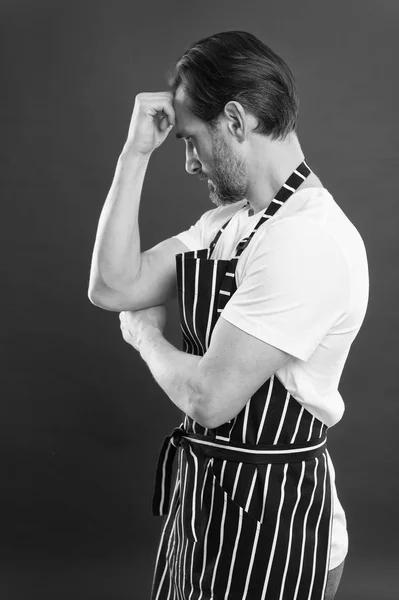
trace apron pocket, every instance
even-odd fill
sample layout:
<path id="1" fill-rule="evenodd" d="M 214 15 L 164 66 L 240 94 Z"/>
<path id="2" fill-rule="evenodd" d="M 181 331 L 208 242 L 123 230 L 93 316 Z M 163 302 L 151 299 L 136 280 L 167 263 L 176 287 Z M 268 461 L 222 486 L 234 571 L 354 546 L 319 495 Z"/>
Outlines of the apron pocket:
<path id="1" fill-rule="evenodd" d="M 259 475 L 259 471 L 256 465 L 226 461 L 218 459 L 214 459 L 210 469 L 214 482 L 215 487 L 223 494 L 230 510 L 238 515 L 245 520 L 252 521 L 253 526 L 261 527 L 262 504 L 261 493 L 263 489 L 261 482 L 263 478 Z M 227 463 L 225 465 L 223 470 L 223 463 Z M 221 474 L 223 472 L 223 479 Z"/>

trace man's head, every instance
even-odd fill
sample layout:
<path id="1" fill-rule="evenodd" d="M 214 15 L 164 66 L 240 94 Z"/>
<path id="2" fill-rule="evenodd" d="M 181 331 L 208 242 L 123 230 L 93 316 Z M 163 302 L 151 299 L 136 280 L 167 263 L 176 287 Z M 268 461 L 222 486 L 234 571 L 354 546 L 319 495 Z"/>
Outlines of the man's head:
<path id="1" fill-rule="evenodd" d="M 169 76 L 169 84 L 174 94 L 174 108 L 176 113 L 177 137 L 187 138 L 186 168 L 188 172 L 209 180 L 211 201 L 218 205 L 232 204 L 245 198 L 254 161 L 259 160 L 256 156 L 257 144 L 262 140 L 262 148 L 275 141 L 283 141 L 295 130 L 298 110 L 298 99 L 293 75 L 285 62 L 252 34 L 239 31 L 219 33 L 198 41 L 184 52 Z"/>

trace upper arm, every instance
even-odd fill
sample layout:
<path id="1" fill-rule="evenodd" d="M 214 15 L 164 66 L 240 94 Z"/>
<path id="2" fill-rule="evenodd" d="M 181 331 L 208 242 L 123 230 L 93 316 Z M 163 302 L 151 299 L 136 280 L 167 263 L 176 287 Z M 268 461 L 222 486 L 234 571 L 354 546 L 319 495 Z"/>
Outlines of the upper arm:
<path id="1" fill-rule="evenodd" d="M 176 254 L 188 251 L 188 247 L 182 242 L 175 238 L 168 238 L 155 246 L 141 253 L 141 265 L 138 277 L 127 287 L 123 290 L 112 290 L 108 288 L 104 288 L 98 298 L 93 298 L 95 304 L 108 310 L 118 311 L 131 310 L 139 310 L 163 304 L 172 299 L 176 296 Z"/>
<path id="2" fill-rule="evenodd" d="M 163 304 L 167 301 L 176 297 L 177 290 L 176 285 L 176 254 L 186 252 L 190 249 L 182 242 L 175 238 L 170 238 L 142 253 L 141 269 L 139 279 L 136 283 L 135 288 L 135 296 L 134 301 L 136 305 L 132 310 L 137 310 Z"/>
<path id="3" fill-rule="evenodd" d="M 201 383 L 200 387 L 202 392 L 203 402 L 199 409 L 201 413 L 196 420 L 206 427 L 215 428 L 235 417 L 242 409 L 251 397 L 291 356 L 287 353 L 249 334 L 230 323 L 221 316 L 216 323 L 213 331 L 210 346 L 198 365 L 196 377 Z"/>

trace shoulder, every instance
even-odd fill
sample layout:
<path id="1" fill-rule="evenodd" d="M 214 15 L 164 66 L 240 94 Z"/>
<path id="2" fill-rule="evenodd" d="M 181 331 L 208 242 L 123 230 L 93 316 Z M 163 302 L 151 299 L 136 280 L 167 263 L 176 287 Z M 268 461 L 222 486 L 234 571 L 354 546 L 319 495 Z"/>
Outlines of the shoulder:
<path id="1" fill-rule="evenodd" d="M 204 245 L 209 245 L 213 238 L 222 226 L 230 220 L 246 203 L 246 201 L 241 201 L 232 205 L 224 206 L 220 206 L 205 212 L 197 222 L 199 228 L 200 228 Z"/>
<path id="2" fill-rule="evenodd" d="M 253 247 L 259 249 L 279 251 L 292 249 L 303 250 L 307 248 L 315 250 L 315 242 L 318 248 L 327 248 L 334 244 L 334 239 L 322 224 L 315 221 L 310 218 L 304 213 L 297 213 L 271 222 L 264 227 L 260 227 L 253 240 L 255 243 Z"/>
<path id="3" fill-rule="evenodd" d="M 313 274 L 342 278 L 343 272 L 348 270 L 345 257 L 337 241 L 322 224 L 306 216 L 306 212 L 300 211 L 293 214 L 261 226 L 242 255 L 237 267 L 237 274 L 241 280 L 250 271 L 254 269 L 267 272 L 268 276 L 279 277 L 286 277 L 296 282 L 299 278 L 306 279 Z"/>
<path id="4" fill-rule="evenodd" d="M 201 218 L 208 226 L 212 224 L 223 224 L 241 209 L 246 203 L 246 201 L 241 201 L 239 202 L 225 206 L 219 206 L 216 208 L 207 211 L 203 214 Z"/>

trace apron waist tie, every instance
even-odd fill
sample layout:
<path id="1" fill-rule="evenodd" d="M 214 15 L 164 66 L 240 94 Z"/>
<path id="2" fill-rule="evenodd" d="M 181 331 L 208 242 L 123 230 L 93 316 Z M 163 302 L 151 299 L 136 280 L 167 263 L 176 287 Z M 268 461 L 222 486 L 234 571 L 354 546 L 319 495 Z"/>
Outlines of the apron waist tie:
<path id="1" fill-rule="evenodd" d="M 211 440 L 209 436 L 188 432 L 181 426 L 176 428 L 165 438 L 161 448 L 158 460 L 152 510 L 154 516 L 159 516 L 167 514 L 169 509 L 171 482 L 173 471 L 173 464 L 176 452 L 179 446 L 189 453 L 191 444 L 209 457 L 253 464 L 286 463 L 297 462 L 314 458 L 322 454 L 326 448 L 327 436 L 326 431 L 319 439 L 300 444 L 252 445 L 243 443 L 224 441 L 220 439 Z"/>

